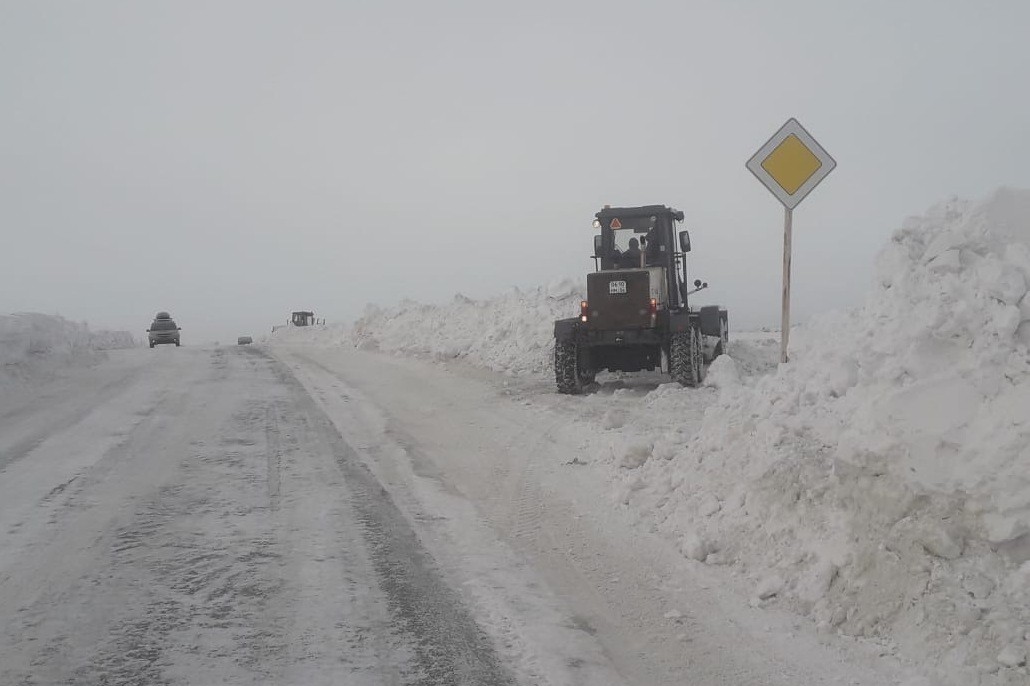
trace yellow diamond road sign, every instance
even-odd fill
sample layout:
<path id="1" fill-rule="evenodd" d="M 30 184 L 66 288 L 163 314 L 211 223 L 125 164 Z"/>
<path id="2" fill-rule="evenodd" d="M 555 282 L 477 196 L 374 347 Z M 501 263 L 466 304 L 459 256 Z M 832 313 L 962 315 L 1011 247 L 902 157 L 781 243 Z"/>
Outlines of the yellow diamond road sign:
<path id="1" fill-rule="evenodd" d="M 836 167 L 836 162 L 793 117 L 785 123 L 747 163 L 747 167 L 789 210 L 795 207 Z"/>

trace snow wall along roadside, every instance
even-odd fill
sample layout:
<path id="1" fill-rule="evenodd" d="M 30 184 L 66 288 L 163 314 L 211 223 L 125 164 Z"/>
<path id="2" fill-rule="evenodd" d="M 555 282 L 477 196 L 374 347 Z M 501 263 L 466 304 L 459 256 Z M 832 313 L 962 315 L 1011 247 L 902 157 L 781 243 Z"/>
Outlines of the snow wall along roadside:
<path id="1" fill-rule="evenodd" d="M 690 443 L 665 462 L 651 460 L 632 475 L 638 486 L 626 502 L 651 512 L 662 530 L 681 539 L 684 554 L 704 562 L 735 566 L 754 581 L 755 603 L 778 603 L 810 616 L 826 631 L 870 638 L 930 664 L 940 683 L 1029 684 L 1024 658 L 1030 643 L 1030 432 L 1030 191 L 1003 189 L 979 205 L 952 199 L 905 223 L 878 256 L 876 285 L 863 307 L 814 319 L 793 338 L 792 362 L 763 377 L 742 378 L 714 369 L 725 382 Z"/>
<path id="2" fill-rule="evenodd" d="M 552 368 L 554 320 L 574 316 L 584 295 L 581 286 L 571 279 L 563 279 L 546 286 L 523 290 L 515 289 L 491 299 L 476 301 L 459 294 L 445 305 L 427 305 L 408 300 L 392 307 L 369 305 L 362 316 L 352 326 L 306 327 L 287 327 L 274 331 L 270 340 L 350 345 L 363 349 L 436 359 L 461 359 L 478 366 L 513 375 L 549 374 Z"/>
<path id="3" fill-rule="evenodd" d="M 792 363 L 779 366 L 762 364 L 762 350 L 746 343 L 731 344 L 731 357 L 717 361 L 708 373 L 714 386 L 698 430 L 684 442 L 683 426 L 649 438 L 652 449 L 641 459 L 613 462 L 616 502 L 650 518 L 691 559 L 732 568 L 752 581 L 756 605 L 774 604 L 811 617 L 823 630 L 872 640 L 919 662 L 946 684 L 1028 684 L 1025 654 L 1030 644 L 1030 312 L 1030 191 L 1002 189 L 982 203 L 947 200 L 897 230 L 878 258 L 876 283 L 863 307 L 815 318 L 792 335 Z M 284 332 L 283 337 L 437 358 L 456 358 L 509 374 L 543 376 L 550 371 L 553 320 L 576 312 L 582 292 L 578 282 L 567 280 L 478 302 L 459 295 L 443 306 L 405 302 L 390 308 L 372 307 L 350 328 Z M 664 384 L 640 400 L 621 399 L 627 427 L 635 425 L 632 415 L 665 416 L 674 428 L 697 392 Z"/>
<path id="4" fill-rule="evenodd" d="M 105 350 L 132 347 L 138 344 L 130 333 L 125 331 L 91 331 L 86 324 L 72 322 L 58 316 L 33 313 L 21 313 L 10 315 L 0 315 L 0 382 L 29 381 L 38 375 L 62 367 L 91 363 L 101 358 Z"/>

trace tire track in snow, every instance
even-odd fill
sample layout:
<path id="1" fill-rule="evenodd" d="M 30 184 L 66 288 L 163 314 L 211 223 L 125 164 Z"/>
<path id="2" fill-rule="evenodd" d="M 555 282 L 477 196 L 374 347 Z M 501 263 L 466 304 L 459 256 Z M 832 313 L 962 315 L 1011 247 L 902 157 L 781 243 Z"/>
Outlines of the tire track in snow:
<path id="1" fill-rule="evenodd" d="M 280 442 L 280 425 L 279 418 L 282 413 L 282 409 L 277 403 L 273 403 L 266 409 L 266 416 L 265 435 L 266 439 L 267 485 L 269 500 L 269 505 L 272 510 L 278 510 L 280 501 L 282 448 Z"/>
<path id="2" fill-rule="evenodd" d="M 511 686 L 516 682 L 503 666 L 489 637 L 475 621 L 457 593 L 448 586 L 436 562 L 420 542 L 416 533 L 390 496 L 324 412 L 283 363 L 272 360 L 283 382 L 294 386 L 307 412 L 318 419 L 318 424 L 352 493 L 352 504 L 362 525 L 372 561 L 387 599 L 396 629 L 413 643 L 415 655 L 414 660 L 417 671 L 410 683 L 420 686 Z"/>

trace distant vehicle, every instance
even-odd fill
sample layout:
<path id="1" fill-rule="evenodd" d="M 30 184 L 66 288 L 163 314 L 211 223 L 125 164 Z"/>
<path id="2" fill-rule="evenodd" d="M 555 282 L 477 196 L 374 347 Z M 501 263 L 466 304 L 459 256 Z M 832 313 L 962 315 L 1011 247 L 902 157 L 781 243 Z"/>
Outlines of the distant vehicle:
<path id="1" fill-rule="evenodd" d="M 239 336 L 237 342 L 238 345 L 245 345 L 253 343 L 251 336 Z"/>
<path id="2" fill-rule="evenodd" d="M 291 325 L 300 327 L 312 325 L 315 324 L 314 313 L 310 311 L 294 311 L 291 316 Z"/>
<path id="3" fill-rule="evenodd" d="M 181 329 L 177 325 L 168 312 L 161 311 L 157 313 L 153 322 L 147 330 L 150 349 L 160 344 L 173 344 L 180 347 L 180 333 Z"/>
<path id="4" fill-rule="evenodd" d="M 291 326 L 296 327 L 305 327 L 317 325 L 325 325 L 326 321 L 324 318 L 320 319 L 316 318 L 312 311 L 294 311 L 285 325 L 274 325 L 270 328 L 273 333 L 277 331 Z"/>

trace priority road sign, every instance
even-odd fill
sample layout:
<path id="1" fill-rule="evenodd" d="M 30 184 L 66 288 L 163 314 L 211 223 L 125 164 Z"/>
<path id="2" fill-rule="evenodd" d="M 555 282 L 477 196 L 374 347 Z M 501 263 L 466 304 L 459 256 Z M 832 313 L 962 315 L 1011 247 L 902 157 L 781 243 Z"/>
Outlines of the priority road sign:
<path id="1" fill-rule="evenodd" d="M 746 166 L 780 201 L 787 209 L 793 209 L 835 168 L 836 162 L 802 126 L 796 119 L 790 118 L 748 161 Z"/>
<path id="2" fill-rule="evenodd" d="M 781 335 L 781 362 L 786 363 L 789 338 L 792 240 L 792 214 L 794 208 L 836 167 L 836 162 L 815 140 L 796 119 L 791 118 L 747 161 L 746 166 L 773 194 L 784 205 L 784 236 Z"/>

